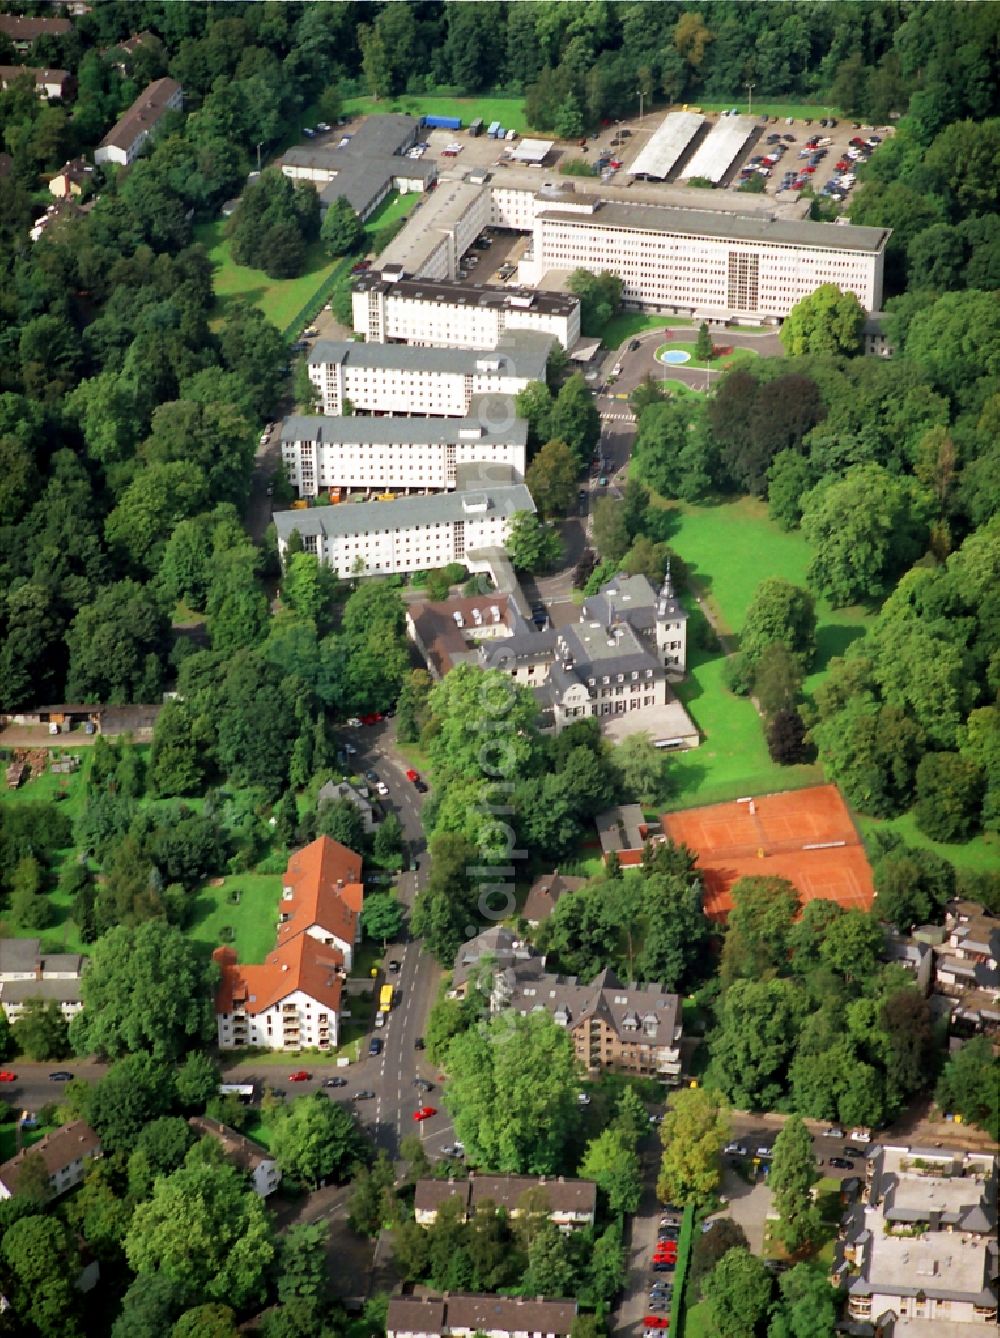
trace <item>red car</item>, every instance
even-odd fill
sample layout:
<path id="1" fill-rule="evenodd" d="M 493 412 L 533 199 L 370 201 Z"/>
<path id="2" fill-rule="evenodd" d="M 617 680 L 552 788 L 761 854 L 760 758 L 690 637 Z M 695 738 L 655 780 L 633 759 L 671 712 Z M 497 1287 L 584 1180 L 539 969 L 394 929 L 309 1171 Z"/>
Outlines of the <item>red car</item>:
<path id="1" fill-rule="evenodd" d="M 311 1074 L 307 1071 L 301 1070 L 290 1074 L 289 1081 L 294 1082 L 302 1082 L 307 1081 L 311 1078 Z"/>
<path id="2" fill-rule="evenodd" d="M 669 1317 L 660 1315 L 655 1315 L 649 1314 L 644 1317 L 643 1323 L 646 1328 L 661 1329 L 667 1329 L 670 1325 Z"/>
<path id="3" fill-rule="evenodd" d="M 654 1262 L 662 1260 L 667 1260 L 676 1259 L 677 1255 L 676 1243 L 672 1242 L 666 1242 L 657 1246 L 653 1256 Z"/>
<path id="4" fill-rule="evenodd" d="M 437 1114 L 437 1109 L 431 1106 L 423 1106 L 413 1112 L 413 1119 L 418 1122 L 423 1121 L 432 1117 Z"/>
<path id="5" fill-rule="evenodd" d="M 405 772 L 406 779 L 412 783 L 414 783 L 420 779 L 419 773 L 415 770 L 411 768 Z"/>
<path id="6" fill-rule="evenodd" d="M 18 1075 L 14 1072 L 5 1070 L 0 1070 L 0 1082 L 8 1082 L 8 1083 L 16 1081 Z"/>
<path id="7" fill-rule="evenodd" d="M 375 712 L 360 717 L 363 726 L 371 726 L 381 722 L 383 720 L 383 716 L 381 713 Z"/>

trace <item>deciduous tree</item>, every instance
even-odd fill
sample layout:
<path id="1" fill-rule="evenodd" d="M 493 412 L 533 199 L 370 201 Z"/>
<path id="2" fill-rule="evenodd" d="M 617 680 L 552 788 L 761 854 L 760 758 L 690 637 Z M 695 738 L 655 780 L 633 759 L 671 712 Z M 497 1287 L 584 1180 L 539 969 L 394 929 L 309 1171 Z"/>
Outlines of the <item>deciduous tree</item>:
<path id="1" fill-rule="evenodd" d="M 844 292 L 832 283 L 825 283 L 795 304 L 783 323 L 780 333 L 782 343 L 788 355 L 799 356 L 810 353 L 826 353 L 851 355 L 857 351 L 865 312 L 854 292 Z"/>
<path id="2" fill-rule="evenodd" d="M 800 1118 L 794 1115 L 784 1124 L 775 1141 L 768 1182 L 779 1218 L 778 1231 L 788 1250 L 794 1254 L 814 1237 L 820 1225 L 810 1190 L 817 1176 L 811 1136 Z"/>
<path id="3" fill-rule="evenodd" d="M 664 1149 L 657 1184 L 657 1194 L 661 1201 L 684 1205 L 704 1202 L 713 1192 L 721 1179 L 720 1154 L 730 1135 L 728 1109 L 724 1099 L 717 1092 L 705 1087 L 679 1089 L 671 1095 L 660 1129 L 660 1138 Z"/>

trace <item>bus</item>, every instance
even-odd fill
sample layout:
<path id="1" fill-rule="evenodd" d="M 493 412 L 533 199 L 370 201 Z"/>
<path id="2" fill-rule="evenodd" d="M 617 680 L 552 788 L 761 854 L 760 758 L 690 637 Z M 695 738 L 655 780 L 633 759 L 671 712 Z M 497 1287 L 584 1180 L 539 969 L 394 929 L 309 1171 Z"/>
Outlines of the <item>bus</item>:
<path id="1" fill-rule="evenodd" d="M 376 1027 L 384 1027 L 391 1009 L 393 1000 L 393 986 L 390 984 L 385 984 L 380 988 L 379 1001 L 379 1007 L 375 1022 Z"/>

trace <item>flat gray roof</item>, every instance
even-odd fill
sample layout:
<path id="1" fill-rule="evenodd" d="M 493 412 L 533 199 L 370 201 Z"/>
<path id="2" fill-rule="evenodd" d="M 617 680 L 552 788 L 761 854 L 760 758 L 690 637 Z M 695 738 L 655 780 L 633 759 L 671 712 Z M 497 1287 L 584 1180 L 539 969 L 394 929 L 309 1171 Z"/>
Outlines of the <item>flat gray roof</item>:
<path id="1" fill-rule="evenodd" d="M 718 121 L 696 152 L 684 171 L 684 178 L 701 177 L 716 182 L 722 178 L 759 123 L 747 117 L 728 117 L 722 116 Z"/>
<path id="2" fill-rule="evenodd" d="M 527 444 L 527 420 L 516 418 L 500 430 L 491 430 L 489 425 L 496 415 L 477 415 L 476 407 L 485 397 L 476 396 L 470 405 L 470 414 L 465 418 L 426 418 L 403 416 L 292 416 L 284 420 L 281 435 L 282 442 L 312 441 L 326 443 L 389 445 L 457 445 L 467 441 L 477 441 L 486 444 Z M 513 412 L 513 397 L 507 399 Z"/>
<path id="3" fill-rule="evenodd" d="M 675 112 L 667 115 L 642 148 L 628 171 L 633 176 L 643 175 L 660 179 L 667 176 L 703 124 L 705 118 L 698 112 Z"/>
<path id="4" fill-rule="evenodd" d="M 974 1299 L 982 1295 L 987 1287 L 986 1270 L 987 1247 L 982 1243 L 964 1243 L 960 1234 L 937 1232 L 918 1238 L 893 1237 L 873 1228 L 871 1262 L 864 1280 L 874 1292 L 884 1290 L 899 1295 L 911 1295 L 919 1291 L 939 1296 Z"/>
<path id="5" fill-rule="evenodd" d="M 440 279 L 385 279 L 377 270 L 358 277 L 352 285 L 354 291 L 363 292 L 377 291 L 415 301 L 420 300 L 465 306 L 494 307 L 515 310 L 520 309 L 562 315 L 570 315 L 579 304 L 579 299 L 567 293 L 471 283 L 467 281 Z"/>
<path id="6" fill-rule="evenodd" d="M 482 179 L 475 181 L 462 178 L 441 179 L 432 194 L 422 201 L 419 216 L 411 216 L 406 225 L 381 254 L 382 264 L 397 263 L 407 272 L 414 272 L 422 266 L 450 231 L 466 216 L 487 187 Z"/>
<path id="7" fill-rule="evenodd" d="M 544 216 L 579 226 L 598 224 L 611 228 L 702 236 L 721 240 L 750 241 L 838 250 L 861 251 L 875 254 L 883 250 L 890 234 L 890 229 L 765 218 L 754 218 L 730 214 L 722 215 L 707 211 L 665 206 L 630 205 L 615 203 L 602 203 L 592 212 L 583 214 L 555 209 L 543 211 Z"/>
<path id="8" fill-rule="evenodd" d="M 472 375 L 483 369 L 493 360 L 501 360 L 505 374 L 521 376 L 533 380 L 544 380 L 547 358 L 555 337 L 531 331 L 510 332 L 493 350 L 475 350 L 331 340 L 319 340 L 312 348 L 308 361 L 311 366 L 335 363 L 364 368 L 391 368 L 442 374 Z"/>
<path id="9" fill-rule="evenodd" d="M 296 529 L 304 536 L 335 538 L 367 531 L 376 533 L 476 518 L 485 515 L 510 517 L 519 511 L 535 512 L 534 503 L 525 484 L 514 484 L 399 499 L 391 502 L 350 503 L 274 513 L 274 520 L 279 537 L 285 539 Z"/>

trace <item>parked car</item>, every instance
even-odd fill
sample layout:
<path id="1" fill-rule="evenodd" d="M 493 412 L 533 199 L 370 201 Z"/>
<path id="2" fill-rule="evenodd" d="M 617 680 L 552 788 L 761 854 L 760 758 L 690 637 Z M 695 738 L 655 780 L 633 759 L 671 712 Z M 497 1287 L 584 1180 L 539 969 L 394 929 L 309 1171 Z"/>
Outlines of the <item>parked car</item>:
<path id="1" fill-rule="evenodd" d="M 428 793 L 429 787 L 422 779 L 418 779 L 414 784 L 415 788 L 420 794 L 424 794 Z"/>
<path id="2" fill-rule="evenodd" d="M 425 1043 L 423 1037 L 418 1036 L 415 1040 L 414 1045 L 414 1049 L 418 1051 L 423 1051 L 425 1048 Z"/>
<path id="3" fill-rule="evenodd" d="M 368 1050 L 369 1056 L 375 1057 L 381 1054 L 383 1047 L 381 1038 L 374 1036 L 370 1038 Z"/>
<path id="4" fill-rule="evenodd" d="M 679 1227 L 674 1224 L 658 1228 L 657 1237 L 657 1241 L 677 1241 L 679 1237 Z"/>
<path id="5" fill-rule="evenodd" d="M 413 1085 L 424 1091 L 431 1091 L 434 1087 L 434 1083 L 422 1077 L 418 1076 L 413 1079 Z"/>
<path id="6" fill-rule="evenodd" d="M 7 1070 L 0 1070 L 0 1082 L 4 1082 L 11 1083 L 17 1080 L 17 1075 L 15 1072 Z"/>
<path id="7" fill-rule="evenodd" d="M 419 773 L 415 770 L 411 768 L 406 771 L 405 774 L 407 780 L 415 784 L 420 778 Z"/>
<path id="8" fill-rule="evenodd" d="M 844 1131 L 837 1127 L 831 1127 L 824 1130 L 822 1136 L 827 1138 L 844 1139 Z"/>
<path id="9" fill-rule="evenodd" d="M 644 1324 L 647 1328 L 658 1329 L 662 1329 L 669 1328 L 669 1318 L 653 1313 L 655 1314 L 647 1314 L 644 1318 Z"/>
<path id="10" fill-rule="evenodd" d="M 366 770 L 363 775 L 367 781 L 373 785 L 377 783 L 379 779 L 378 775 L 372 770 Z"/>
<path id="11" fill-rule="evenodd" d="M 61 1082 L 72 1081 L 73 1075 L 70 1071 L 62 1070 L 52 1072 L 48 1075 L 50 1081 Z"/>
<path id="12" fill-rule="evenodd" d="M 420 1122 L 427 1120 L 437 1114 L 437 1109 L 429 1105 L 425 1105 L 414 1111 L 412 1117 L 415 1121 Z"/>
<path id="13" fill-rule="evenodd" d="M 591 1102 L 591 1097 L 589 1093 L 582 1091 L 577 1093 L 577 1101 L 580 1106 L 589 1106 Z"/>
<path id="14" fill-rule="evenodd" d="M 325 122 L 318 122 L 316 129 L 323 133 L 328 133 L 331 129 L 331 125 Z"/>
<path id="15" fill-rule="evenodd" d="M 289 1075 L 289 1082 L 302 1082 L 310 1080 L 311 1076 L 310 1072 L 303 1070 L 299 1070 Z"/>
<path id="16" fill-rule="evenodd" d="M 848 1158 L 864 1158 L 866 1154 L 864 1149 L 850 1145 L 845 1145 L 842 1150 L 843 1157 Z"/>
<path id="17" fill-rule="evenodd" d="M 647 1309 L 654 1314 L 667 1311 L 672 1308 L 672 1298 L 659 1297 L 650 1297 L 647 1302 Z"/>
<path id="18" fill-rule="evenodd" d="M 366 1100 L 373 1099 L 376 1095 L 374 1091 L 369 1089 L 362 1089 L 357 1092 L 355 1096 L 355 1100 Z"/>
<path id="19" fill-rule="evenodd" d="M 401 968 L 401 962 L 397 959 L 389 959 L 387 963 L 387 968 L 390 973 L 398 973 Z"/>
<path id="20" fill-rule="evenodd" d="M 728 1155 L 745 1156 L 749 1155 L 749 1148 L 747 1144 L 738 1141 L 734 1141 L 725 1145 L 724 1149 L 724 1153 Z"/>
<path id="21" fill-rule="evenodd" d="M 676 1269 L 676 1260 L 666 1261 L 668 1260 L 655 1260 L 652 1265 L 652 1272 L 674 1272 Z"/>
<path id="22" fill-rule="evenodd" d="M 464 1145 L 460 1142 L 456 1142 L 442 1148 L 442 1155 L 446 1157 L 464 1157 L 465 1153 Z"/>
<path id="23" fill-rule="evenodd" d="M 308 127 L 304 127 L 302 132 L 304 136 L 310 139 L 314 137 L 316 133 L 314 129 Z"/>
<path id="24" fill-rule="evenodd" d="M 389 792 L 388 787 L 384 781 L 378 780 L 375 785 L 375 788 L 378 795 L 383 797 L 388 796 Z"/>
<path id="25" fill-rule="evenodd" d="M 854 1162 L 850 1159 L 843 1157 L 830 1157 L 830 1166 L 837 1169 L 850 1170 L 854 1168 Z"/>
<path id="26" fill-rule="evenodd" d="M 322 1084 L 324 1088 L 331 1089 L 347 1087 L 347 1079 L 339 1076 L 325 1078 Z"/>

